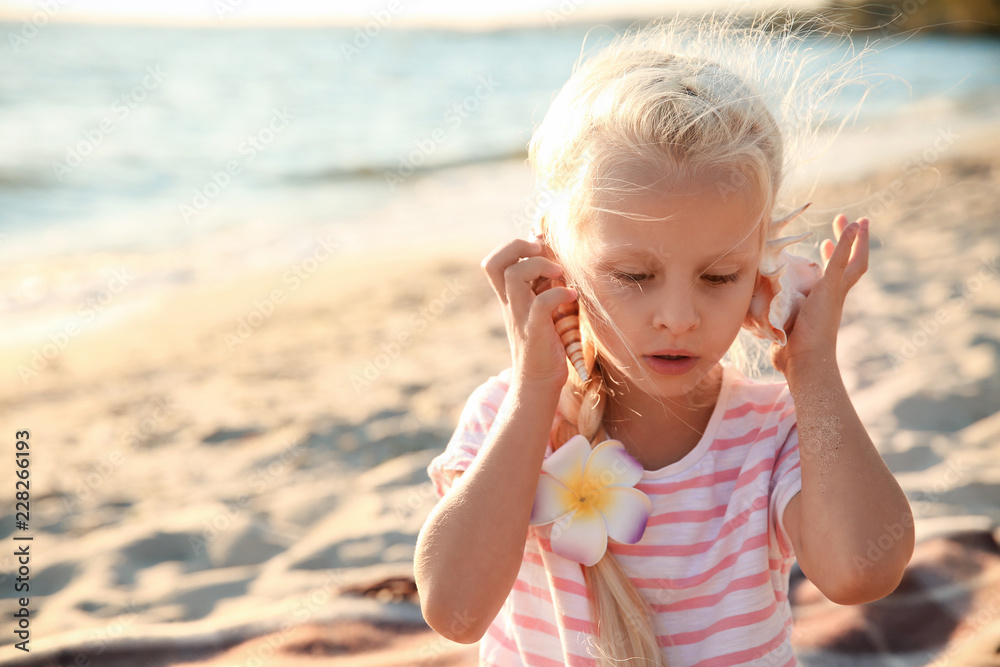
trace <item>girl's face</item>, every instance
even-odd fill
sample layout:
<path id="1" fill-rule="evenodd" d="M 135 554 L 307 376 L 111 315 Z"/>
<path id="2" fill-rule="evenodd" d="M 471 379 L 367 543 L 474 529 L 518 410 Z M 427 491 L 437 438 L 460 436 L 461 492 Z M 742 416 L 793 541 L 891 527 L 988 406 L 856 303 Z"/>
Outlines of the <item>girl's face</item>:
<path id="1" fill-rule="evenodd" d="M 734 191 L 726 182 L 699 181 L 685 187 L 654 186 L 604 207 L 644 217 L 638 220 L 615 213 L 598 212 L 581 255 L 584 270 L 597 298 L 622 336 L 595 315 L 590 318 L 604 354 L 628 384 L 654 397 L 673 398 L 685 396 L 718 364 L 735 339 L 747 314 L 756 282 L 760 248 L 760 199 L 754 191 Z"/>

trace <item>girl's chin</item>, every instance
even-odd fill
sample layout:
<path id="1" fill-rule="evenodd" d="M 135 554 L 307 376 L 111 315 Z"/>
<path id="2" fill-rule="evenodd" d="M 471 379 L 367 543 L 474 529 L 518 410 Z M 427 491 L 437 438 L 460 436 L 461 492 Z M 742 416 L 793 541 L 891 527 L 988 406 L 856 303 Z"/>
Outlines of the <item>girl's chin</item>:
<path id="1" fill-rule="evenodd" d="M 672 396 L 681 396 L 689 394 L 693 390 L 703 390 L 715 386 L 721 378 L 721 366 L 718 362 L 708 365 L 704 359 L 699 358 L 697 362 L 684 372 L 680 373 L 671 373 L 672 368 L 666 373 L 649 373 L 648 379 L 644 382 L 647 386 L 654 387 L 661 393 L 667 392 Z"/>
<path id="2" fill-rule="evenodd" d="M 634 363 L 616 368 L 627 368 L 628 372 L 622 373 L 619 369 L 612 372 L 605 370 L 605 377 L 610 380 L 609 384 L 612 388 L 619 386 L 626 391 L 637 390 L 647 394 L 668 398 L 682 398 L 695 389 L 702 390 L 715 386 L 721 378 L 721 366 L 719 361 L 698 357 L 694 363 L 679 373 L 659 373 L 648 367 L 644 357 L 639 357 L 640 364 L 638 368 Z M 636 376 L 635 370 L 639 370 L 639 377 Z"/>

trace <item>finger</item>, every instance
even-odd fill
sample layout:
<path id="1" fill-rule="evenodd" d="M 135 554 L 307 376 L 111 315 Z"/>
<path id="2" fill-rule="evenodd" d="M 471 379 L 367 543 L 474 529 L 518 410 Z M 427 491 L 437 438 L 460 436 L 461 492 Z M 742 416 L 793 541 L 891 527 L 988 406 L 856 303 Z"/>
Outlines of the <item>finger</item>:
<path id="1" fill-rule="evenodd" d="M 792 332 L 794 329 L 797 318 L 799 314 L 797 310 L 791 313 L 786 321 L 782 327 L 783 330 L 785 331 L 786 337 L 791 337 Z M 772 343 L 776 345 L 778 343 Z"/>
<path id="2" fill-rule="evenodd" d="M 848 217 L 842 213 L 836 216 L 833 222 L 834 235 L 836 240 L 839 240 L 844 230 L 848 224 Z"/>
<path id="3" fill-rule="evenodd" d="M 510 266 L 518 263 L 520 259 L 539 255 L 543 251 L 540 244 L 520 239 L 516 239 L 499 245 L 481 262 L 481 268 L 486 274 L 491 285 L 503 304 L 508 304 L 504 275 L 505 270 Z"/>
<path id="4" fill-rule="evenodd" d="M 821 255 L 823 262 L 824 270 L 827 265 L 834 250 L 835 246 L 834 242 L 828 238 L 822 241 L 820 248 Z"/>
<path id="5" fill-rule="evenodd" d="M 783 352 L 786 348 L 775 343 L 772 343 L 768 353 L 773 367 L 780 372 L 784 373 L 784 354 Z"/>
<path id="6" fill-rule="evenodd" d="M 848 223 L 846 215 L 841 213 L 836 216 L 832 222 L 832 226 L 834 234 L 834 240 L 827 239 L 822 242 L 820 248 L 823 261 L 824 275 L 837 243 L 841 237 L 844 229 Z"/>
<path id="7" fill-rule="evenodd" d="M 844 229 L 827 265 L 824 278 L 828 277 L 834 281 L 839 282 L 843 279 L 844 273 L 850 257 L 852 245 L 857 233 L 859 227 L 856 223 L 852 223 Z"/>
<path id="8" fill-rule="evenodd" d="M 566 287 L 554 287 L 537 296 L 532 305 L 532 309 L 547 322 L 551 322 L 556 309 L 563 304 L 571 303 L 577 299 L 577 293 L 574 289 Z"/>
<path id="9" fill-rule="evenodd" d="M 521 318 L 526 316 L 536 296 L 532 285 L 540 278 L 557 278 L 563 274 L 563 269 L 559 264 L 543 257 L 538 256 L 523 259 L 507 267 L 504 271 L 504 288 L 507 300 L 515 317 Z"/>
<path id="10" fill-rule="evenodd" d="M 849 286 L 853 286 L 867 270 L 869 257 L 869 222 L 867 218 L 861 218 L 858 222 L 858 231 L 855 239 L 850 257 L 844 272 L 844 281 Z"/>

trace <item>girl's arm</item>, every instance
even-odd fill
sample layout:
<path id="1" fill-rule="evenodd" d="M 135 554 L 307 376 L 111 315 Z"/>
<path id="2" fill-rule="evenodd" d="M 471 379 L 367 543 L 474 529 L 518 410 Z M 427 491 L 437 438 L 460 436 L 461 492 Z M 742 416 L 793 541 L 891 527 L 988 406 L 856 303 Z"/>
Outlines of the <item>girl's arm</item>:
<path id="1" fill-rule="evenodd" d="M 841 604 L 861 604 L 882 598 L 892 592 L 899 583 L 914 548 L 913 518 L 907 499 L 876 449 L 856 413 L 845 388 L 835 361 L 790 364 L 786 369 L 786 376 L 795 405 L 798 427 L 802 490 L 786 506 L 784 521 L 802 571 L 831 601 Z"/>
<path id="2" fill-rule="evenodd" d="M 463 643 L 472 643 L 480 639 L 501 608 L 515 581 L 520 568 L 533 501 L 558 397 L 549 387 L 517 386 L 512 385 L 500 407 L 495 424 L 477 456 L 431 513 L 418 537 L 415 559 L 415 576 L 425 619 L 432 628 L 446 638 Z"/>
<path id="3" fill-rule="evenodd" d="M 802 489 L 787 505 L 783 519 L 802 571 L 830 600 L 842 604 L 858 604 L 879 599 L 896 589 L 914 546 L 913 518 L 908 501 L 870 439 L 853 406 L 842 381 L 835 357 L 836 334 L 846 293 L 867 269 L 868 247 L 868 220 L 849 225 L 842 214 L 833 224 L 841 240 L 834 251 L 832 242 L 824 242 L 823 254 L 828 263 L 823 278 L 815 285 L 793 326 L 787 346 L 775 354 L 775 364 L 784 373 L 795 405 L 798 428 Z"/>
<path id="4" fill-rule="evenodd" d="M 551 317 L 556 308 L 577 298 L 573 290 L 556 286 L 536 296 L 531 286 L 541 277 L 556 278 L 563 274 L 560 265 L 543 256 L 543 245 L 518 239 L 498 247 L 481 264 L 501 303 L 513 359 L 512 382 L 488 436 L 474 460 L 432 512 L 419 533 L 415 556 L 415 576 L 425 619 L 434 630 L 452 640 L 467 643 L 478 641 L 496 616 L 514 584 L 521 565 L 529 521 L 545 451 L 561 390 L 568 377 L 566 354 Z"/>

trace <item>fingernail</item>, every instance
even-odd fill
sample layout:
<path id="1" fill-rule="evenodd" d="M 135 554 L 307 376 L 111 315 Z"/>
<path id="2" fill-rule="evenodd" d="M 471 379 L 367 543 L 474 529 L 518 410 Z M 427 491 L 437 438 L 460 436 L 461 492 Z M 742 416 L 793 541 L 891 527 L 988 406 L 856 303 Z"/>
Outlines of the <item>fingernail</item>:
<path id="1" fill-rule="evenodd" d="M 863 218 L 860 222 L 861 226 L 861 229 L 866 232 L 868 231 L 869 225 L 869 221 L 867 218 Z"/>

